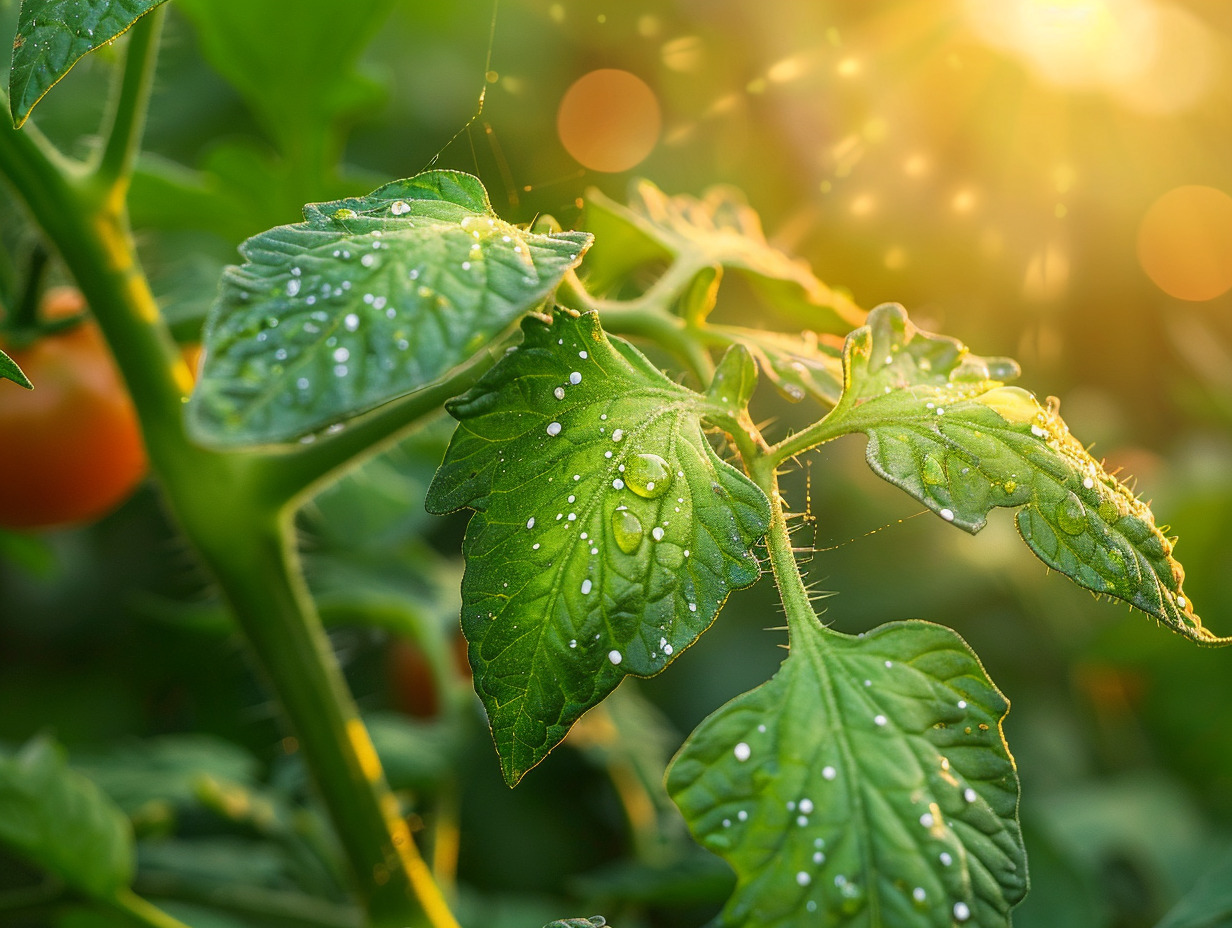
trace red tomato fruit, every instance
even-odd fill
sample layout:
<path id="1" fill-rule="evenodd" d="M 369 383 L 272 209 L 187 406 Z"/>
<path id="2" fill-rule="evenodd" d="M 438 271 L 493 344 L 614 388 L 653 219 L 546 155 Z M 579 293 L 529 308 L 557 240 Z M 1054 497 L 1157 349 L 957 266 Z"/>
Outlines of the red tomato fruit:
<path id="1" fill-rule="evenodd" d="M 111 510 L 128 496 L 146 473 L 146 457 L 135 410 L 109 351 L 93 319 L 21 348 L 0 344 L 35 384 L 31 392 L 4 383 L 0 392 L 0 526 L 18 529 L 44 528 L 89 523 Z M 87 308 L 80 292 L 72 288 L 53 288 L 42 299 L 41 318 L 51 320 L 81 313 Z"/>

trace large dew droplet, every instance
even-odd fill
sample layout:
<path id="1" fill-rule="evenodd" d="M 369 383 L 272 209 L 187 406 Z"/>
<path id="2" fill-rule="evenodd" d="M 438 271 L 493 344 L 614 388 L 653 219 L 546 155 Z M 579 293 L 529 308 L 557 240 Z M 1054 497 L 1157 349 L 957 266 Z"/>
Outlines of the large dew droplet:
<path id="1" fill-rule="evenodd" d="M 628 463 L 624 477 L 626 485 L 635 493 L 641 497 L 653 499 L 665 494 L 669 488 L 672 480 L 672 474 L 666 461 L 655 453 L 637 454 Z"/>
<path id="2" fill-rule="evenodd" d="M 924 483 L 928 485 L 935 486 L 945 485 L 948 481 L 943 465 L 937 458 L 931 455 L 925 455 L 923 461 L 921 472 Z"/>
<path id="3" fill-rule="evenodd" d="M 1056 513 L 1058 525 L 1067 533 L 1074 536 L 1083 534 L 1087 528 L 1086 512 L 1084 506 L 1074 493 L 1068 491 L 1066 496 L 1058 507 Z"/>
<path id="4" fill-rule="evenodd" d="M 636 515 L 627 509 L 617 509 L 612 514 L 611 523 L 613 536 L 619 549 L 628 555 L 637 551 L 642 541 L 644 532 L 642 524 Z"/>

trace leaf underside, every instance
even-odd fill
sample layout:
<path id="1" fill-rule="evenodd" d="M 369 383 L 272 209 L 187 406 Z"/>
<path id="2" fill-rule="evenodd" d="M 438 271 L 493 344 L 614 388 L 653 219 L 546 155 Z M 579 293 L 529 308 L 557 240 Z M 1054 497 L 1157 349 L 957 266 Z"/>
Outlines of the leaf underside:
<path id="1" fill-rule="evenodd" d="M 844 353 L 845 395 L 834 415 L 839 426 L 868 435 L 867 459 L 873 470 L 955 525 L 975 534 L 993 507 L 1017 508 L 1016 523 L 1022 538 L 1040 559 L 1088 590 L 1124 601 L 1199 644 L 1232 644 L 1204 628 L 1182 586 L 1185 572 L 1172 555 L 1174 542 L 1161 532 L 1149 507 L 1113 476 L 1071 435 L 1053 402 L 1045 409 L 1029 392 L 1001 383 L 1017 373 L 1009 361 L 975 358 L 957 341 L 916 330 L 899 306 L 885 305 L 872 311 L 868 325 L 849 335 Z"/>
<path id="2" fill-rule="evenodd" d="M 23 0 L 14 41 L 9 88 L 11 113 L 15 127 L 20 128 L 41 98 L 85 55 L 120 36 L 140 18 L 166 0 Z"/>
<path id="3" fill-rule="evenodd" d="M 132 881 L 135 861 L 131 828 L 125 814 L 89 780 L 68 768 L 58 747 L 47 739 L 36 738 L 14 755 L 0 758 L 0 840 L 28 861 L 62 879 L 69 886 L 94 898 L 107 899 Z"/>
<path id="4" fill-rule="evenodd" d="M 914 620 L 884 625 L 858 638 L 830 632 L 817 625 L 793 631 L 791 654 L 771 681 L 721 707 L 694 731 L 668 770 L 667 786 L 697 840 L 733 865 L 738 883 L 719 920 L 724 926 L 770 928 L 815 924 L 847 928 L 945 928 L 965 924 L 987 928 L 1010 925 L 1009 911 L 1027 892 L 1026 859 L 1017 818 L 1018 781 L 1000 726 L 1009 707 L 966 644 L 951 629 Z"/>
<path id="5" fill-rule="evenodd" d="M 597 291 L 605 290 L 643 266 L 674 259 L 698 270 L 719 266 L 743 276 L 768 305 L 810 329 L 843 335 L 862 322 L 865 314 L 848 297 L 824 285 L 802 260 L 790 258 L 767 242 L 758 217 L 737 189 L 724 186 L 711 187 L 700 198 L 684 195 L 669 196 L 645 179 L 633 183 L 627 206 L 614 202 L 593 188 L 587 195 L 587 227 L 600 241 L 587 263 L 587 283 Z"/>
<path id="6" fill-rule="evenodd" d="M 467 505 L 476 511 L 466 533 L 462 616 L 476 688 L 485 705 L 505 777 L 512 784 L 550 751 L 584 712 L 611 692 L 626 673 L 647 677 L 661 671 L 709 626 L 731 590 L 756 581 L 760 571 L 750 549 L 768 525 L 768 501 L 752 482 L 715 455 L 701 428 L 708 401 L 671 381 L 631 346 L 603 335 L 596 315 L 561 311 L 549 322 L 533 315 L 523 323 L 524 341 L 448 409 L 460 423 L 426 499 L 430 511 L 447 512 Z"/>
<path id="7" fill-rule="evenodd" d="M 304 223 L 276 228 L 248 240 L 240 249 L 248 263 L 227 269 L 205 332 L 206 358 L 201 381 L 193 398 L 191 423 L 198 438 L 215 445 L 256 444 L 290 440 L 428 385 L 473 355 L 556 289 L 565 272 L 578 263 L 590 240 L 585 233 L 532 234 L 496 218 L 480 181 L 463 173 L 436 171 L 388 184 L 368 196 L 306 206 Z"/>

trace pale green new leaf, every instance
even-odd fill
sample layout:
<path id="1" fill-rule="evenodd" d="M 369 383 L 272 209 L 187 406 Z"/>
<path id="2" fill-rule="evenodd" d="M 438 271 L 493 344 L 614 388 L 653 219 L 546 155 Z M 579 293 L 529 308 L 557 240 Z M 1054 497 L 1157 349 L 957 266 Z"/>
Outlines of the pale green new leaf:
<path id="1" fill-rule="evenodd" d="M 724 186 L 711 187 L 699 198 L 686 195 L 669 196 L 645 179 L 633 184 L 628 206 L 620 205 L 593 188 L 587 195 L 586 228 L 594 233 L 599 243 L 587 260 L 587 284 L 594 290 L 603 292 L 643 266 L 675 260 L 699 272 L 712 267 L 721 267 L 743 276 L 769 305 L 809 328 L 843 335 L 862 322 L 865 314 L 847 297 L 822 283 L 803 260 L 791 258 L 767 242 L 757 213 L 749 207 L 739 190 Z"/>
<path id="2" fill-rule="evenodd" d="M 1014 764 L 1000 730 L 1008 705 L 989 679 L 972 651 L 951 629 L 912 620 L 885 625 L 857 638 L 830 632 L 816 624 L 793 630 L 791 654 L 771 681 L 721 707 L 693 733 L 669 768 L 667 786 L 699 843 L 724 857 L 737 872 L 737 886 L 719 920 L 731 928 L 791 928 L 813 924 L 844 928 L 951 928 L 964 925 L 997 928 L 1010 925 L 1009 910 L 1027 891 L 1026 857 L 1016 816 L 1019 790 Z"/>
<path id="3" fill-rule="evenodd" d="M 510 327 L 523 313 L 545 301 L 589 245 L 589 236 L 575 231 L 540 236 L 497 219 L 479 180 L 458 172 L 436 171 L 388 184 L 367 196 L 304 207 L 305 222 L 273 229 L 246 241 L 240 250 L 248 263 L 228 269 L 205 330 L 205 366 L 191 405 L 191 423 L 198 438 L 215 445 L 270 443 L 292 439 L 431 384 Z"/>
<path id="4" fill-rule="evenodd" d="M 6 353 L 0 350 L 0 379 L 7 379 L 24 388 L 33 390 L 33 385 L 21 369 Z"/>
<path id="5" fill-rule="evenodd" d="M 830 408 L 838 403 L 842 390 L 842 339 L 809 331 L 793 334 L 731 326 L 714 326 L 714 330 L 745 345 L 759 361 L 761 371 L 782 395 L 792 402 L 798 402 L 807 397 Z"/>
<path id="6" fill-rule="evenodd" d="M 11 114 L 16 128 L 24 123 L 35 105 L 83 56 L 120 36 L 138 19 L 166 0 L 22 0 L 17 31 L 14 39 L 9 88 Z"/>
<path id="7" fill-rule="evenodd" d="M 448 409 L 461 423 L 426 498 L 429 511 L 447 512 L 467 505 L 476 511 L 466 534 L 462 618 L 477 690 L 485 705 L 505 777 L 512 785 L 559 742 L 582 713 L 608 695 L 626 674 L 649 676 L 661 671 L 709 626 L 731 590 L 756 581 L 760 569 L 749 550 L 768 526 L 768 501 L 753 483 L 717 456 L 702 432 L 701 419 L 709 412 L 724 418 L 728 412 L 670 380 L 631 346 L 603 335 L 597 315 L 561 311 L 549 322 L 533 315 L 523 323 L 524 341 Z"/>
<path id="8" fill-rule="evenodd" d="M 132 833 L 128 818 L 92 782 L 68 767 L 60 749 L 47 738 L 34 738 L 15 754 L 0 758 L 0 841 L 30 863 L 57 876 L 74 889 L 96 898 L 107 899 L 132 881 L 135 863 Z"/>
<path id="9" fill-rule="evenodd" d="M 1018 372 L 1006 359 L 978 359 L 956 340 L 923 332 L 910 323 L 900 306 L 884 305 L 870 313 L 868 325 L 851 334 L 844 349 L 845 393 L 827 421 L 837 431 L 859 431 L 868 435 L 867 459 L 875 472 L 900 487 L 948 521 L 972 533 L 981 530 L 992 507 L 1016 508 L 1018 531 L 1037 557 L 1091 591 L 1126 601 L 1181 634 L 1203 644 L 1229 644 L 1203 627 L 1182 587 L 1185 571 L 1172 556 L 1173 542 L 1161 533 L 1148 506 L 1101 466 L 1071 434 L 1052 403 L 1045 409 L 1030 393 L 1001 383 Z"/>

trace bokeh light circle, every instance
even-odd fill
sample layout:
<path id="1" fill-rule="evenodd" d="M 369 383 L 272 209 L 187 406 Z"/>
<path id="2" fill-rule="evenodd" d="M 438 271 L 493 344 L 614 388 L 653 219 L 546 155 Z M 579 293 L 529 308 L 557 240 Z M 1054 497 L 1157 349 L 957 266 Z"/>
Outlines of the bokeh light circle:
<path id="1" fill-rule="evenodd" d="M 645 82 L 632 73 L 617 69 L 599 69 L 582 76 L 565 92 L 557 114 L 557 131 L 563 146 L 574 159 L 590 170 L 611 173 L 629 170 L 645 159 L 656 146 L 661 128 L 660 107 L 655 94 Z"/>
<path id="2" fill-rule="evenodd" d="M 1188 301 L 1203 301 L 1215 298 L 1232 289 L 1232 196 L 1213 187 L 1188 185 L 1175 188 L 1157 199 L 1145 213 L 1140 223 L 1137 246 L 1139 260 L 1145 272 L 1158 287 L 1171 296 Z"/>

